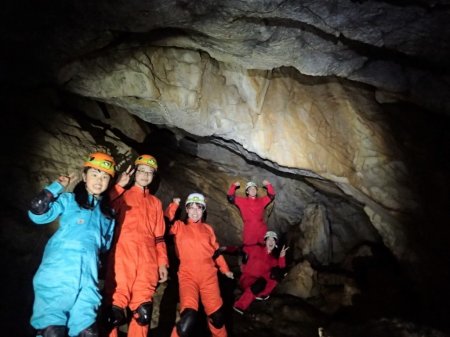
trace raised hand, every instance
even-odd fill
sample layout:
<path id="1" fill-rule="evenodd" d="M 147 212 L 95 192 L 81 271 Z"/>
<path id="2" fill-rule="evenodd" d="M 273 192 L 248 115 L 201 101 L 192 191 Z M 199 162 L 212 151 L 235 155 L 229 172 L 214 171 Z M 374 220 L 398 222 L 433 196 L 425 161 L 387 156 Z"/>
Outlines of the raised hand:
<path id="1" fill-rule="evenodd" d="M 264 185 L 262 186 L 266 186 L 270 184 L 271 183 L 267 180 L 263 180 L 262 184 Z"/>
<path id="2" fill-rule="evenodd" d="M 234 186 L 239 187 L 240 187 L 240 182 L 238 181 L 234 183 Z"/>
<path id="3" fill-rule="evenodd" d="M 77 174 L 72 172 L 68 175 L 60 175 L 57 179 L 58 182 L 66 189 L 72 181 L 76 180 L 77 176 Z"/>
<path id="4" fill-rule="evenodd" d="M 121 187 L 125 187 L 129 182 L 131 177 L 135 171 L 132 167 L 133 166 L 129 165 L 126 171 L 120 174 L 117 184 L 121 186 Z"/>
<path id="5" fill-rule="evenodd" d="M 280 257 L 285 257 L 286 253 L 286 252 L 289 248 L 287 245 L 287 247 L 284 245 L 283 245 L 281 250 L 280 253 Z"/>
<path id="6" fill-rule="evenodd" d="M 181 199 L 177 197 L 176 197 L 172 199 L 172 202 L 178 205 L 180 205 Z"/>

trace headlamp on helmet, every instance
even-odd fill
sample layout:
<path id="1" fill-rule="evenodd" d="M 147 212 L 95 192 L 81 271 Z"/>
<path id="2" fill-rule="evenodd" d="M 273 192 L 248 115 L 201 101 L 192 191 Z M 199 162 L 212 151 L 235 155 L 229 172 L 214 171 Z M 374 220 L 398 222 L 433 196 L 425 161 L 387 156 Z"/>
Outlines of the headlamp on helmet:
<path id="1" fill-rule="evenodd" d="M 158 167 L 156 159 L 152 156 L 147 154 L 142 154 L 144 155 L 141 155 L 136 159 L 134 164 L 137 166 L 140 165 L 144 165 L 148 166 L 156 171 Z"/>
<path id="2" fill-rule="evenodd" d="M 191 203 L 196 203 L 202 205 L 206 210 L 206 205 L 205 198 L 202 194 L 198 193 L 191 193 L 187 198 L 185 203 L 185 207 L 186 206 Z"/>
<path id="3" fill-rule="evenodd" d="M 114 177 L 115 173 L 115 162 L 113 158 L 113 157 L 108 154 L 101 152 L 97 152 L 90 154 L 88 158 L 85 162 L 83 166 L 85 167 L 89 167 L 97 169 L 101 171 L 105 172 L 113 177 Z"/>
<path id="4" fill-rule="evenodd" d="M 266 240 L 268 238 L 272 238 L 277 241 L 278 240 L 278 236 L 276 232 L 272 231 L 267 231 L 265 235 L 264 236 L 264 240 Z"/>
<path id="5" fill-rule="evenodd" d="M 245 191 L 246 191 L 251 187 L 255 187 L 257 189 L 258 187 L 256 183 L 251 181 L 250 181 L 246 184 Z"/>

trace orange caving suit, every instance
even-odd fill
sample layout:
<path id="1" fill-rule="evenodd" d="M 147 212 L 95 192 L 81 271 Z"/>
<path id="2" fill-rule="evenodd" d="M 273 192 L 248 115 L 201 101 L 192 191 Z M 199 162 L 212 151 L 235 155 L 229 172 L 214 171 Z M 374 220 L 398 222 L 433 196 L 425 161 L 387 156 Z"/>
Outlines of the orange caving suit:
<path id="1" fill-rule="evenodd" d="M 175 243 L 180 261 L 179 271 L 178 271 L 180 303 L 180 312 L 187 308 L 193 309 L 197 311 L 199 306 L 198 299 L 200 298 L 203 304 L 207 317 L 222 307 L 223 303 L 220 293 L 217 271 L 217 266 L 222 273 L 230 272 L 230 270 L 223 256 L 219 256 L 216 260 L 213 260 L 214 253 L 219 247 L 215 234 L 211 226 L 202 222 L 195 223 L 188 220 L 187 224 L 177 219 L 170 228 L 170 233 L 175 235 Z M 208 325 L 213 337 L 227 337 L 225 325 L 221 328 L 215 328 L 208 319 Z M 178 205 L 172 202 L 168 207 L 165 214 L 168 219 L 173 220 Z M 174 328 L 171 337 L 178 336 L 176 328 Z"/>
<path id="2" fill-rule="evenodd" d="M 110 193 L 113 206 L 117 213 L 117 225 L 116 240 L 109 266 L 109 281 L 106 285 L 106 290 L 112 298 L 112 304 L 121 308 L 129 307 L 134 312 L 141 304 L 152 301 L 159 278 L 158 267 L 162 265 L 168 266 L 166 246 L 164 239 L 165 226 L 161 201 L 147 190 L 134 186 L 127 190 L 116 184 Z M 150 325 L 140 325 L 132 318 L 128 330 L 128 337 L 146 337 Z M 117 337 L 117 327 L 111 332 L 110 337 Z"/>

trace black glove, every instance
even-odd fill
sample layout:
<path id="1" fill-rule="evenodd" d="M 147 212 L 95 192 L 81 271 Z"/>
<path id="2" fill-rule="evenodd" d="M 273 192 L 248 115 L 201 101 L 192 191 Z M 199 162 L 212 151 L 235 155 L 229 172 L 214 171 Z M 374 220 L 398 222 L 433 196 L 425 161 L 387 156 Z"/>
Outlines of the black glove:
<path id="1" fill-rule="evenodd" d="M 36 215 L 40 215 L 45 213 L 49 210 L 49 206 L 50 204 L 54 199 L 54 198 L 53 194 L 49 191 L 45 189 L 44 188 L 37 196 L 31 200 L 30 207 L 30 211 Z"/>

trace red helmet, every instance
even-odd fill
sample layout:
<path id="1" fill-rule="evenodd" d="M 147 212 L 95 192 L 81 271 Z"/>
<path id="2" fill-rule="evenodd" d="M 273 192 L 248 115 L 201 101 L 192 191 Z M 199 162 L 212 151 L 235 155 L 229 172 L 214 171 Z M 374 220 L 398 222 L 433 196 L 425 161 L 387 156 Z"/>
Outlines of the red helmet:
<path id="1" fill-rule="evenodd" d="M 90 154 L 83 166 L 85 167 L 89 167 L 97 169 L 105 172 L 109 174 L 113 177 L 114 177 L 115 173 L 115 162 L 112 156 L 109 155 L 105 153 L 100 152 L 97 152 Z"/>
<path id="2" fill-rule="evenodd" d="M 151 155 L 143 154 L 144 155 L 140 155 L 135 161 L 135 165 L 146 165 L 152 168 L 153 168 L 156 172 L 158 167 L 156 159 L 152 156 Z"/>

